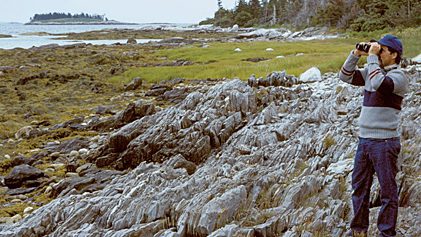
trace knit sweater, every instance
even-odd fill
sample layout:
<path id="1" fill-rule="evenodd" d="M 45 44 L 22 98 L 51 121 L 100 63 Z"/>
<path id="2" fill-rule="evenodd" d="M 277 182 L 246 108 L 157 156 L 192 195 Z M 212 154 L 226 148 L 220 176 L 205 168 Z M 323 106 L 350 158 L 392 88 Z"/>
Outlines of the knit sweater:
<path id="1" fill-rule="evenodd" d="M 345 82 L 357 86 L 364 86 L 364 95 L 363 104 L 359 119 L 360 137 L 365 138 L 377 138 L 381 139 L 399 137 L 398 131 L 399 117 L 404 96 L 408 92 L 409 82 L 405 75 L 396 64 L 388 66 L 384 68 L 380 68 L 378 57 L 374 55 L 367 56 L 367 65 L 362 69 L 358 69 L 357 64 L 360 57 L 356 56 L 351 52 L 341 69 L 339 73 L 339 78 Z"/>

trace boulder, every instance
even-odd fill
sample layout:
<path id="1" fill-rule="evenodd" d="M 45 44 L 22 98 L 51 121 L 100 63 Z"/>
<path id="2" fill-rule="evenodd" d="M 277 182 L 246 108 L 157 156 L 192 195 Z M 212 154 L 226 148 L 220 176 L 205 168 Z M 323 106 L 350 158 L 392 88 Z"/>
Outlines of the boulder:
<path id="1" fill-rule="evenodd" d="M 35 128 L 31 126 L 25 126 L 18 130 L 15 134 L 15 138 L 18 139 L 24 138 L 25 139 L 32 138 L 42 134 L 42 131 L 39 129 Z"/>
<path id="2" fill-rule="evenodd" d="M 421 64 L 421 54 L 417 55 L 416 57 L 412 58 L 412 61 L 417 63 L 420 64 Z"/>
<path id="3" fill-rule="evenodd" d="M 320 70 L 316 67 L 312 67 L 305 72 L 300 75 L 299 80 L 301 82 L 306 82 L 304 83 L 310 82 L 321 81 L 322 79 Z"/>
<path id="4" fill-rule="evenodd" d="M 40 170 L 34 167 L 25 164 L 17 166 L 5 177 L 5 185 L 10 188 L 18 188 L 24 185 L 25 185 L 26 181 L 36 180 L 37 179 L 41 177 L 44 177 L 44 173 Z"/>
<path id="5" fill-rule="evenodd" d="M 129 84 L 124 87 L 125 91 L 134 90 L 138 89 L 138 88 L 143 85 L 142 84 L 143 82 L 141 78 L 137 77 L 133 79 Z"/>
<path id="6" fill-rule="evenodd" d="M 240 27 L 236 24 L 232 26 L 230 31 L 233 32 L 238 32 L 239 28 Z"/>

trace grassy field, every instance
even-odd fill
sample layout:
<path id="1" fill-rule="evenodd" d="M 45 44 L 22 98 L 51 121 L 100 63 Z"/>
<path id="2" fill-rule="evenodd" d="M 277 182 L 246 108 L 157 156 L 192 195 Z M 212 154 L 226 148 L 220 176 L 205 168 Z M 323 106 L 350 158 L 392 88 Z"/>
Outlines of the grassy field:
<path id="1" fill-rule="evenodd" d="M 294 42 L 276 42 L 278 41 L 264 42 L 224 43 L 210 43 L 208 48 L 203 48 L 200 44 L 173 49 L 167 49 L 156 51 L 154 56 L 157 58 L 163 58 L 170 61 L 181 60 L 187 60 L 194 63 L 193 65 L 173 67 L 174 66 L 158 67 L 149 67 L 133 68 L 118 76 L 110 78 L 110 82 L 115 83 L 126 83 L 134 77 L 140 77 L 150 82 L 155 82 L 174 78 L 201 79 L 211 78 L 215 79 L 226 78 L 239 78 L 245 81 L 252 73 L 258 77 L 264 76 L 273 71 L 285 70 L 290 74 L 298 76 L 312 66 L 318 67 L 322 72 L 337 72 L 349 53 L 354 47 L 356 42 L 368 41 L 373 38 L 378 39 L 383 35 L 387 33 L 392 33 L 398 35 L 404 43 L 405 52 L 404 57 L 413 57 L 421 53 L 421 28 L 416 29 L 406 29 L 402 31 L 386 32 L 356 33 L 349 34 L 346 38 L 322 40 L 318 40 Z M 266 58 L 267 60 L 255 63 L 244 60 L 252 58 Z M 242 52 L 234 52 L 235 48 L 240 48 Z M 266 51 L 267 48 L 272 48 L 274 51 Z M 295 56 L 299 53 L 304 53 L 300 56 Z M 365 60 L 360 60 L 361 66 Z M 284 58 L 277 58 L 277 56 L 284 56 Z"/>

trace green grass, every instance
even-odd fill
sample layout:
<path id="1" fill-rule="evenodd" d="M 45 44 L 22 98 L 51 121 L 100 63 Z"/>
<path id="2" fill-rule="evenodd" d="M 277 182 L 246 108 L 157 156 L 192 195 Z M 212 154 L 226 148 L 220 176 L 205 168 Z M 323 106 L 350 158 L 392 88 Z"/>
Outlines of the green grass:
<path id="1" fill-rule="evenodd" d="M 270 72 L 277 71 L 286 70 L 288 74 L 298 75 L 312 66 L 320 68 L 323 72 L 332 71 L 337 71 L 353 46 L 345 40 L 326 40 L 322 41 L 290 42 L 256 42 L 234 43 L 211 43 L 209 48 L 202 48 L 198 45 L 174 49 L 163 50 L 156 52 L 156 56 L 160 58 L 167 58 L 168 61 L 183 60 L 193 61 L 194 65 L 174 67 L 170 66 L 160 67 L 148 67 L 134 68 L 119 76 L 110 78 L 110 82 L 119 84 L 120 82 L 126 83 L 134 77 L 140 76 L 149 82 L 155 82 L 179 77 L 187 79 L 226 78 L 239 78 L 244 80 L 253 74 L 264 77 Z M 244 61 L 246 59 L 259 57 L 268 58 L 268 60 L 255 63 Z M 267 52 L 265 48 L 273 48 L 275 51 Z M 235 52 L 234 48 L 241 48 L 242 52 Z M 298 53 L 305 53 L 301 56 L 294 56 Z M 280 55 L 285 56 L 285 58 L 275 58 Z"/>
<path id="2" fill-rule="evenodd" d="M 149 82 L 156 82 L 175 78 L 196 79 L 205 79 L 238 78 L 245 80 L 253 74 L 259 77 L 263 77 L 274 71 L 286 70 L 287 74 L 298 76 L 311 67 L 316 66 L 323 72 L 337 72 L 352 48 L 353 49 L 356 42 L 367 41 L 373 38 L 379 39 L 383 34 L 390 33 L 398 35 L 404 43 L 405 49 L 405 53 L 404 57 L 414 57 L 420 53 L 421 43 L 421 28 L 410 28 L 404 30 L 388 32 L 384 31 L 365 33 L 351 33 L 345 38 L 338 39 L 303 41 L 299 42 L 254 42 L 232 43 L 210 43 L 210 48 L 203 48 L 198 45 L 188 46 L 180 48 L 170 49 L 163 49 L 152 53 L 155 58 L 163 58 L 170 62 L 177 60 L 187 60 L 193 62 L 193 65 L 183 66 L 143 67 L 130 69 L 123 74 L 109 79 L 109 82 L 116 84 L 123 84 L 128 82 L 135 77 L 140 77 Z M 259 57 L 270 59 L 256 63 L 244 61 L 245 59 Z M 267 52 L 265 48 L 273 48 L 275 51 Z M 240 48 L 242 52 L 235 52 L 234 48 Z M 298 53 L 305 53 L 301 56 L 294 56 Z M 285 56 L 285 58 L 277 59 L 279 55 Z M 360 60 L 360 65 L 363 65 L 364 60 Z"/>

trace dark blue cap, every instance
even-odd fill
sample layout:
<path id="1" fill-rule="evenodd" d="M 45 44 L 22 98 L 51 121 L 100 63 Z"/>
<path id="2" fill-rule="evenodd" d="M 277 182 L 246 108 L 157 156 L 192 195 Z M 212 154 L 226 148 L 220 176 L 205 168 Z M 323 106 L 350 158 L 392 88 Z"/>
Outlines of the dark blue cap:
<path id="1" fill-rule="evenodd" d="M 386 35 L 377 42 L 381 45 L 387 46 L 393 49 L 399 53 L 399 55 L 402 55 L 403 51 L 403 47 L 401 42 L 396 36 L 389 34 Z"/>

